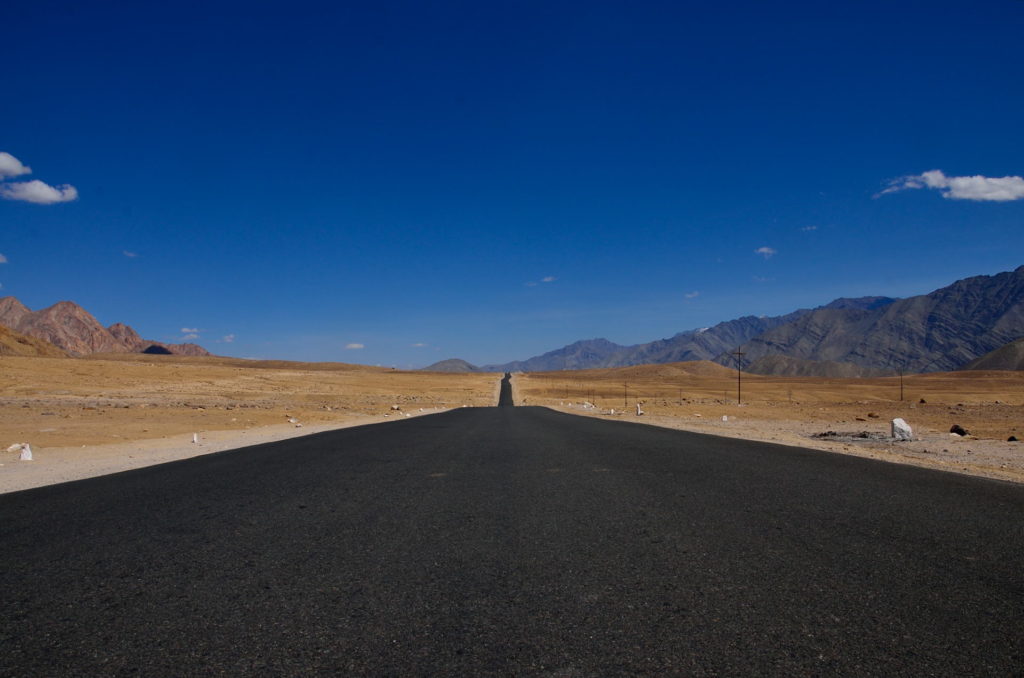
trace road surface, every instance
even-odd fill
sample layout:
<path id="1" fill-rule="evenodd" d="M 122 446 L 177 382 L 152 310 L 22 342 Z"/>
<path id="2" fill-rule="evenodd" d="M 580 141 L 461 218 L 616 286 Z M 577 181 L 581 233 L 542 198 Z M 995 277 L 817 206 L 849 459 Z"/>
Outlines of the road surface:
<path id="1" fill-rule="evenodd" d="M 1024 486 L 808 450 L 565 415 L 538 407 L 478 408 L 314 435 L 0 497 L 0 676 L 370 675 L 779 675 L 921 676 L 1019 675 L 1024 667 Z"/>

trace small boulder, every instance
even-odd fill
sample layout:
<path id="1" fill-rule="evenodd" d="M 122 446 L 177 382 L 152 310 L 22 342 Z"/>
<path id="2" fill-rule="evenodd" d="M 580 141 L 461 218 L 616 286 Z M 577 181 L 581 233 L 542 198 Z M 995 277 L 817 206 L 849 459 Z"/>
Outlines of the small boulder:
<path id="1" fill-rule="evenodd" d="M 19 461 L 31 461 L 33 460 L 31 447 L 29 443 L 16 443 L 8 447 L 6 451 L 10 453 L 15 453 L 19 454 Z"/>
<path id="2" fill-rule="evenodd" d="M 891 421 L 891 433 L 894 440 L 912 440 L 912 429 L 908 423 L 901 418 L 896 418 Z"/>
<path id="3" fill-rule="evenodd" d="M 1018 440 L 1018 438 L 1016 436 L 1012 435 L 1008 437 L 1007 441 L 1010 442 L 1017 442 Z"/>
<path id="4" fill-rule="evenodd" d="M 923 398 L 922 397 L 919 401 L 920 404 L 926 404 L 927 401 Z"/>
<path id="5" fill-rule="evenodd" d="M 969 435 L 969 432 L 962 427 L 958 424 L 954 424 L 950 429 L 950 433 L 958 435 L 962 437 Z"/>

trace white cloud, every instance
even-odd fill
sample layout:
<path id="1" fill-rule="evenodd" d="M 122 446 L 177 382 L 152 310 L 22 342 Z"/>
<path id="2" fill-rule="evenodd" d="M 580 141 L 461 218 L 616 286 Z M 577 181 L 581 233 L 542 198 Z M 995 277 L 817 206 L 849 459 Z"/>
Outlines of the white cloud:
<path id="1" fill-rule="evenodd" d="M 64 185 L 53 187 L 39 180 L 30 180 L 32 181 L 0 184 L 0 197 L 9 200 L 16 200 L 39 204 L 51 204 L 74 201 L 78 198 L 78 193 L 76 188 L 70 185 Z"/>
<path id="2" fill-rule="evenodd" d="M 183 333 L 190 334 L 195 334 L 200 332 L 201 330 L 197 328 L 184 328 L 184 327 L 179 330 Z"/>
<path id="3" fill-rule="evenodd" d="M 8 259 L 2 254 L 0 254 L 0 264 L 9 262 L 8 261 Z"/>
<path id="4" fill-rule="evenodd" d="M 425 343 L 421 342 L 411 344 L 412 347 L 420 348 L 418 347 L 425 347 L 428 345 Z"/>
<path id="5" fill-rule="evenodd" d="M 16 158 L 12 155 L 6 152 L 0 152 L 0 178 L 4 178 L 18 176 L 31 173 L 31 168 L 24 165 Z"/>
<path id="6" fill-rule="evenodd" d="M 222 337 L 221 342 L 226 343 L 233 343 L 235 339 L 235 335 L 233 334 L 229 334 Z"/>
<path id="7" fill-rule="evenodd" d="M 538 283 L 534 281 L 530 281 L 525 283 L 525 286 L 534 287 L 538 285 Z"/>
<path id="8" fill-rule="evenodd" d="M 547 276 L 543 278 L 542 277 L 541 282 L 546 283 L 548 283 L 553 282 L 557 280 L 557 278 L 553 276 Z"/>
<path id="9" fill-rule="evenodd" d="M 364 349 L 365 345 L 361 343 L 348 343 L 345 347 L 346 350 L 355 350 Z"/>
<path id="10" fill-rule="evenodd" d="M 763 246 L 753 251 L 757 254 L 762 255 L 766 260 L 777 254 L 777 250 L 773 248 L 767 246 Z"/>
<path id="11" fill-rule="evenodd" d="M 686 299 L 692 299 L 697 297 L 701 294 L 700 293 L 699 291 L 692 291 L 694 292 L 689 292 L 684 295 Z"/>
<path id="12" fill-rule="evenodd" d="M 137 258 L 139 255 L 135 252 L 124 250 L 123 255 L 128 258 Z"/>
<path id="13" fill-rule="evenodd" d="M 199 335 L 194 333 L 190 333 L 181 337 L 180 341 L 189 341 L 194 340 L 199 338 Z"/>
<path id="14" fill-rule="evenodd" d="M 799 230 L 806 232 L 814 231 L 818 230 L 818 226 L 816 225 L 808 225 L 803 227 Z"/>
<path id="15" fill-rule="evenodd" d="M 926 188 L 939 190 L 945 199 L 953 199 L 979 201 L 1011 201 L 1024 198 L 1024 179 L 1020 176 L 986 177 L 981 175 L 954 177 L 947 176 L 940 170 L 931 170 L 918 175 L 911 175 L 892 180 L 887 188 L 880 192 L 875 197 L 904 190 Z"/>

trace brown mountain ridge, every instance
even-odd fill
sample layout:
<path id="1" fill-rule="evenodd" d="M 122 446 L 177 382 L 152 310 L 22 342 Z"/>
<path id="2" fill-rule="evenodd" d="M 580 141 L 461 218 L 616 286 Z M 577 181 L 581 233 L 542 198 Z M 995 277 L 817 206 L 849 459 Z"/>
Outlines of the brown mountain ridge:
<path id="1" fill-rule="evenodd" d="M 130 326 L 118 322 L 106 328 L 86 310 L 74 302 L 61 301 L 37 312 L 31 310 L 14 297 L 0 298 L 0 324 L 19 334 L 45 342 L 73 356 L 79 356 L 97 353 L 164 353 L 196 356 L 211 355 L 207 350 L 195 344 L 168 344 L 152 340 L 145 340 Z"/>

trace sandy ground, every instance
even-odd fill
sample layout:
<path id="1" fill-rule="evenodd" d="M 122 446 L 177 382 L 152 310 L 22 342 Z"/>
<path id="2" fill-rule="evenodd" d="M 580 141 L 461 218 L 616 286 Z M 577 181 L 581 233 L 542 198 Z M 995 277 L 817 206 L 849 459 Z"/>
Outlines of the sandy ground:
<path id="1" fill-rule="evenodd" d="M 457 375 L 400 371 L 343 364 L 260 362 L 229 359 L 123 355 L 74 359 L 0 357 L 0 493 L 88 477 L 321 431 L 440 412 L 463 406 L 489 406 L 497 402 L 501 374 Z M 10 444 L 27 442 L 33 447 L 33 462 L 20 461 L 17 453 L 5 451 Z"/>
<path id="2" fill-rule="evenodd" d="M 904 399 L 900 401 L 899 378 L 859 379 L 822 379 L 745 376 L 742 385 L 742 404 L 737 404 L 735 371 L 699 363 L 608 370 L 514 375 L 517 404 L 545 405 L 560 411 L 678 429 L 804 447 L 1024 483 L 1024 442 L 1006 442 L 1011 435 L 1024 439 L 1024 375 L 1016 372 L 964 372 L 906 376 L 903 380 Z M 913 427 L 914 441 L 898 442 L 890 439 L 890 421 L 899 416 Z M 956 423 L 972 434 L 964 438 L 948 432 Z M 830 431 L 840 435 L 823 438 L 817 436 Z M 644 415 L 635 414 L 638 400 Z"/>

